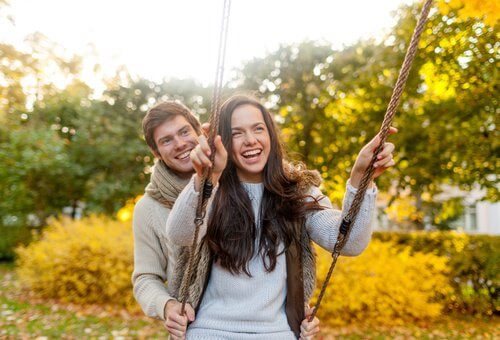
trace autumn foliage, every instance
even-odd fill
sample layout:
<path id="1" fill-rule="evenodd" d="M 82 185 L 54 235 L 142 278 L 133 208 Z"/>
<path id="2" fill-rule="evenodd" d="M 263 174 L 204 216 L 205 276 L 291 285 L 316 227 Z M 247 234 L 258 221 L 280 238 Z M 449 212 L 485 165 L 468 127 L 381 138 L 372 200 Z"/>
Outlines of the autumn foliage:
<path id="1" fill-rule="evenodd" d="M 433 254 L 448 259 L 449 272 L 448 277 L 449 283 L 454 291 L 445 298 L 446 310 L 470 314 L 478 314 L 491 315 L 500 313 L 500 305 L 498 299 L 500 288 L 500 273 L 499 269 L 500 257 L 500 237 L 491 235 L 475 235 L 453 232 L 436 232 L 413 232 L 409 233 L 397 232 L 381 232 L 373 234 L 375 239 L 385 242 L 391 242 L 394 246 L 396 251 L 410 248 L 412 253 L 424 253 Z"/>
<path id="2" fill-rule="evenodd" d="M 497 237 L 484 238 L 452 233 L 410 233 L 402 234 L 378 233 L 364 253 L 357 257 L 341 257 L 326 295 L 319 314 L 325 325 L 344 325 L 352 323 L 394 325 L 412 321 L 432 319 L 449 310 L 455 300 L 456 308 L 466 306 L 464 298 L 479 308 L 490 312 L 492 307 L 471 288 L 467 292 L 467 281 L 475 282 L 472 277 L 479 277 L 478 285 L 485 278 L 495 286 L 494 266 L 476 260 L 488 253 L 493 260 L 497 253 Z M 25 247 L 18 248 L 18 275 L 24 286 L 41 296 L 81 304 L 106 304 L 116 307 L 138 310 L 133 298 L 130 278 L 133 268 L 133 238 L 130 223 L 118 221 L 104 217 L 91 216 L 77 221 L 66 219 L 52 220 L 40 239 Z M 329 254 L 321 250 L 318 254 L 318 287 L 326 275 L 331 259 Z M 458 286 L 453 284 L 458 279 L 466 282 Z"/>
<path id="3" fill-rule="evenodd" d="M 334 276 L 328 289 L 319 312 L 320 319 L 328 325 L 343 326 L 353 323 L 360 323 L 366 325 L 396 325 L 419 320 L 431 319 L 440 315 L 443 309 L 442 298 L 452 291 L 447 278 L 448 268 L 446 259 L 432 254 L 415 253 L 411 254 L 410 248 L 399 250 L 395 248 L 393 243 L 374 240 L 363 254 L 356 258 L 342 257 L 338 261 Z M 318 260 L 318 284 L 322 283 L 331 262 L 331 254 L 320 250 Z"/>
<path id="4" fill-rule="evenodd" d="M 130 279 L 133 268 L 133 240 L 131 226 L 105 217 L 92 216 L 78 221 L 68 219 L 52 220 L 39 241 L 18 249 L 18 267 L 17 272 L 22 283 L 43 297 L 60 299 L 64 301 L 84 304 L 91 303 L 104 304 L 108 303 L 119 307 L 136 308 L 133 298 Z"/>
<path id="5" fill-rule="evenodd" d="M 496 0 L 449 0 L 447 1 L 439 1 L 438 5 L 440 10 L 445 14 L 449 13 L 452 9 L 458 12 L 459 17 L 466 19 L 469 18 L 478 18 L 483 19 L 485 23 L 494 27 L 500 17 L 500 2 Z"/>

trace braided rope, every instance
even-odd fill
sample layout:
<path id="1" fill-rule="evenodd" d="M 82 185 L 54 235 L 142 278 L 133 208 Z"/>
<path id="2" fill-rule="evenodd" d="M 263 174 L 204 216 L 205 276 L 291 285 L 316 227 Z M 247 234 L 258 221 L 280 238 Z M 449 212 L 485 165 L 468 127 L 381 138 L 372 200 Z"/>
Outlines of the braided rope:
<path id="1" fill-rule="evenodd" d="M 200 255 L 198 247 L 198 241 L 200 229 L 205 217 L 207 204 L 212 192 L 213 186 L 210 179 L 212 176 L 212 167 L 204 170 L 201 180 L 200 191 L 198 198 L 195 221 L 195 230 L 193 240 L 190 248 L 188 266 L 186 271 L 182 279 L 179 294 L 182 303 L 181 314 L 185 315 L 185 306 L 189 298 L 189 288 L 196 277 L 196 269 L 200 260 Z M 223 12 L 219 40 L 219 46 L 213 96 L 211 108 L 210 125 L 208 139 L 212 151 L 210 157 L 212 164 L 214 164 L 215 154 L 214 139 L 217 133 L 222 95 L 222 85 L 227 41 L 228 25 L 231 0 L 224 0 Z"/>
<path id="2" fill-rule="evenodd" d="M 426 0 L 422 10 L 403 63 L 394 89 L 379 133 L 380 143 L 376 149 L 372 158 L 364 174 L 352 204 L 341 224 L 338 237 L 332 253 L 333 259 L 329 270 L 322 287 L 312 314 L 309 319 L 309 322 L 313 320 L 319 308 L 332 274 L 341 250 L 347 241 L 352 226 L 360 209 L 367 188 L 372 179 L 374 171 L 373 164 L 376 162 L 378 154 L 380 153 L 387 138 L 389 130 L 398 106 L 418 47 L 418 43 L 426 22 L 432 4 L 432 0 Z"/>
<path id="3" fill-rule="evenodd" d="M 216 74 L 216 78 L 214 84 L 214 89 L 211 110 L 212 114 L 209 120 L 210 124 L 209 139 L 212 143 L 217 133 L 221 103 L 222 93 L 222 85 L 226 52 L 228 29 L 228 23 L 230 11 L 231 0 L 225 0 L 223 9 L 223 13 L 219 38 L 219 45 L 217 65 Z M 216 153 L 212 152 L 210 159 L 213 161 Z M 211 145 L 213 151 L 214 151 L 213 143 Z"/>

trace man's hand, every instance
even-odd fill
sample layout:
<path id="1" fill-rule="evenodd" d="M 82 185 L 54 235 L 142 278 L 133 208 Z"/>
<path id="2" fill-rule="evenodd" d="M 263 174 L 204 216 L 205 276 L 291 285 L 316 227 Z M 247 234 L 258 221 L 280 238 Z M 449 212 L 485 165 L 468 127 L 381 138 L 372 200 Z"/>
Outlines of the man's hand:
<path id="1" fill-rule="evenodd" d="M 301 327 L 300 340 L 309 340 L 314 338 L 314 336 L 318 334 L 320 330 L 319 325 L 319 320 L 316 316 L 311 322 L 308 321 L 310 316 L 312 315 L 313 311 L 314 308 L 310 308 L 307 306 L 305 306 L 305 315 L 306 317 L 301 324 Z"/>
<path id="2" fill-rule="evenodd" d="M 193 308 L 188 304 L 186 304 L 185 309 L 185 315 L 181 315 L 181 310 L 182 304 L 175 300 L 169 300 L 165 306 L 164 312 L 165 318 L 164 325 L 170 334 L 172 340 L 182 340 L 186 338 L 186 333 L 188 321 L 191 322 L 195 320 L 195 314 Z"/>

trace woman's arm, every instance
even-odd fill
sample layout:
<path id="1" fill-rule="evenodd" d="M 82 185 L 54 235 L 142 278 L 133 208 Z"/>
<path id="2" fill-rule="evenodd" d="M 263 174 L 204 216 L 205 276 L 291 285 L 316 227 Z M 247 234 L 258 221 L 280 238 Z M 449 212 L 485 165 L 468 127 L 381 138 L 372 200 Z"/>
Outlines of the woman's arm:
<path id="1" fill-rule="evenodd" d="M 205 217 L 210 215 L 212 203 L 218 187 L 218 181 L 227 163 L 227 153 L 222 143 L 220 135 L 214 138 L 215 150 L 214 165 L 210 160 L 211 149 L 204 135 L 198 137 L 199 144 L 191 151 L 190 156 L 195 173 L 188 184 L 178 197 L 169 215 L 166 228 L 167 238 L 175 244 L 182 246 L 191 246 L 194 237 L 195 225 L 194 221 L 198 202 L 198 191 L 200 191 L 201 182 L 201 178 L 205 169 L 213 166 L 212 176 L 211 180 L 214 187 L 212 191 L 212 195 L 208 202 Z M 204 222 L 200 227 L 198 242 L 205 236 L 207 227 L 207 218 L 204 218 Z"/>
<path id="2" fill-rule="evenodd" d="M 343 218 L 347 213 L 352 203 L 358 187 L 363 177 L 366 170 L 374 156 L 376 150 L 381 143 L 380 132 L 363 147 L 358 155 L 352 170 L 350 178 L 347 183 L 346 193 L 344 198 L 342 211 L 333 209 L 332 205 L 328 197 L 324 197 L 319 201 L 321 205 L 325 206 L 327 209 L 310 213 L 307 218 L 306 223 L 307 230 L 314 241 L 327 250 L 332 251 L 337 239 L 341 222 Z M 356 218 L 353 224 L 347 241 L 341 252 L 342 255 L 355 256 L 360 254 L 367 246 L 371 237 L 371 221 L 372 214 L 375 208 L 375 202 L 377 189 L 370 183 Z M 395 147 L 393 143 L 385 142 L 373 165 L 374 169 L 372 179 L 375 179 L 390 167 L 395 165 L 392 152 L 394 151 Z M 321 191 L 317 188 L 313 188 L 311 195 L 314 197 L 321 197 Z M 388 133 L 389 135 L 397 133 L 397 128 L 390 127 Z"/>
<path id="3" fill-rule="evenodd" d="M 193 240 L 195 229 L 195 225 L 194 220 L 196 216 L 196 210 L 198 202 L 198 193 L 195 189 L 195 178 L 197 175 L 195 174 L 178 197 L 168 216 L 166 230 L 167 238 L 173 243 L 180 246 L 190 246 Z M 212 195 L 207 204 L 207 210 L 204 222 L 200 227 L 198 243 L 206 233 L 207 225 L 207 220 L 211 210 L 213 199 L 217 191 L 218 185 L 212 190 Z"/>
<path id="4" fill-rule="evenodd" d="M 331 202 L 327 196 L 323 196 L 319 188 L 313 186 L 310 195 L 314 197 L 321 197 L 318 203 L 326 209 L 320 210 L 309 213 L 306 219 L 306 228 L 312 240 L 328 251 L 332 251 L 337 240 L 340 226 L 343 218 L 347 213 L 351 205 L 357 191 L 348 180 L 346 191 L 343 202 L 343 210 L 334 209 Z M 359 212 L 350 232 L 349 237 L 344 247 L 341 252 L 342 255 L 351 256 L 357 256 L 366 248 L 371 238 L 371 218 L 375 207 L 375 203 L 377 192 L 377 188 L 371 188 L 367 190 Z"/>

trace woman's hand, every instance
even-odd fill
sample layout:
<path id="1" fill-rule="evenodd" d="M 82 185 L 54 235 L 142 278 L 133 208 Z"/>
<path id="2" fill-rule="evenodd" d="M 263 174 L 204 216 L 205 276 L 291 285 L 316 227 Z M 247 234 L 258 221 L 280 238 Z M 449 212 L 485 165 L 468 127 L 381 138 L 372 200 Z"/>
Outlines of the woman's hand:
<path id="1" fill-rule="evenodd" d="M 192 150 L 190 156 L 193 166 L 196 173 L 195 188 L 198 192 L 200 187 L 204 169 L 213 167 L 212 177 L 211 180 L 213 185 L 216 185 L 227 163 L 227 152 L 222 143 L 220 135 L 216 136 L 214 142 L 216 155 L 215 153 L 214 165 L 210 160 L 211 149 L 205 136 L 201 134 L 198 138 L 199 144 Z"/>
<path id="2" fill-rule="evenodd" d="M 358 156 L 351 172 L 350 182 L 353 187 L 358 188 L 361 181 L 362 177 L 372 158 L 376 149 L 380 143 L 380 137 L 378 133 L 371 141 L 362 148 Z M 377 161 L 373 165 L 375 169 L 373 176 L 374 179 L 381 175 L 386 170 L 390 167 L 395 165 L 392 152 L 394 151 L 395 147 L 393 143 L 385 142 L 383 148 L 377 157 Z M 389 135 L 397 133 L 397 129 L 393 127 L 390 127 L 388 133 Z"/>

